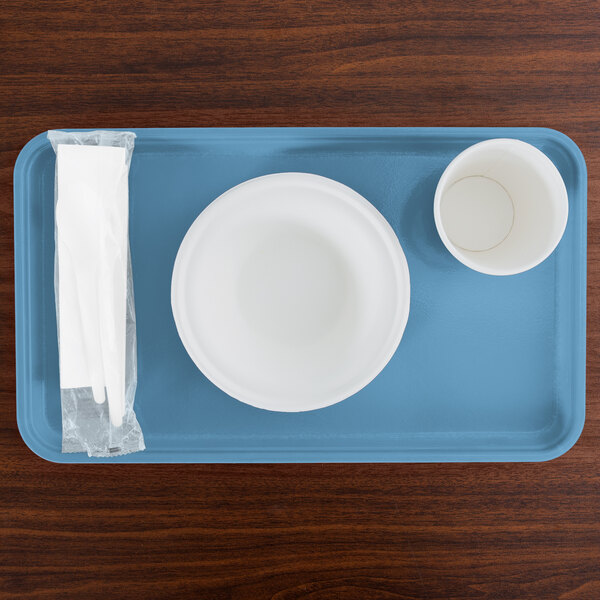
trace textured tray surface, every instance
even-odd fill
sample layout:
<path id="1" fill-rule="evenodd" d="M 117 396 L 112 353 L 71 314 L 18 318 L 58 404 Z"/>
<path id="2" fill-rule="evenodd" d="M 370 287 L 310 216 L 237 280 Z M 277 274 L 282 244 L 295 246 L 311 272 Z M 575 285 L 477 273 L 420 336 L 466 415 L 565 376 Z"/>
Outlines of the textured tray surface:
<path id="1" fill-rule="evenodd" d="M 586 171 L 581 153 L 569 139 L 552 129 L 416 129 L 288 128 L 284 129 L 139 129 L 130 176 L 130 231 L 138 330 L 138 387 L 135 408 L 146 438 L 147 451 L 105 462 L 493 461 L 545 460 L 562 454 L 577 440 L 585 417 L 585 384 Z M 178 247 L 191 222 L 206 205 L 229 187 L 255 176 L 282 171 L 312 172 L 336 179 L 360 192 L 380 210 L 398 234 L 411 271 L 411 312 L 403 340 L 391 362 L 367 388 L 340 404 L 310 413 L 284 414 L 261 411 L 233 400 L 209 383 L 190 361 L 177 335 L 170 308 L 170 276 Z M 473 272 L 451 258 L 436 234 L 431 205 L 437 180 L 450 160 L 468 145 L 492 137 L 515 137 L 536 145 L 552 159 L 565 179 L 570 201 L 569 221 L 563 240 L 550 258 L 530 272 L 510 277 L 492 277 Z M 17 381 L 17 419 L 22 436 L 31 449 L 47 459 L 62 462 L 87 462 L 96 459 L 60 453 L 61 428 L 53 280 L 53 202 L 54 154 L 43 133 L 27 144 L 15 165 L 15 245 Z"/>

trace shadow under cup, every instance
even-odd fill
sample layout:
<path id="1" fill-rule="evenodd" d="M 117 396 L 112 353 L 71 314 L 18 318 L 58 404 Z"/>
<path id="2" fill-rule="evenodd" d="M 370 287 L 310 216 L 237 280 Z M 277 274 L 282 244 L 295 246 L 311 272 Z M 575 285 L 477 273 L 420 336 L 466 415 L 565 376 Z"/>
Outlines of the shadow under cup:
<path id="1" fill-rule="evenodd" d="M 434 216 L 439 235 L 447 248 L 460 262 L 477 271 L 493 275 L 511 275 L 531 269 L 547 258 L 556 247 L 564 232 L 568 216 L 568 199 L 565 185 L 559 172 L 550 159 L 536 147 L 516 139 L 492 139 L 471 146 L 456 157 L 445 170 L 437 186 L 434 203 Z"/>

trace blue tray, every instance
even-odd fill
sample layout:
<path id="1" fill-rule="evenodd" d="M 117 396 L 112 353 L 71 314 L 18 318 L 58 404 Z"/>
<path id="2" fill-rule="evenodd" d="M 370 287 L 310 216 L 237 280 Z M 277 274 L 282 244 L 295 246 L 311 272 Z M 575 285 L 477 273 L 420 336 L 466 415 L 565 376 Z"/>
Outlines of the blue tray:
<path id="1" fill-rule="evenodd" d="M 111 459 L 90 459 L 84 454 L 62 454 L 57 343 L 53 287 L 53 207 L 54 155 L 44 133 L 32 139 L 19 154 L 14 173 L 16 347 L 18 427 L 27 445 L 42 458 L 59 462 L 149 462 L 536 461 L 554 458 L 569 449 L 581 434 L 585 410 L 586 209 L 586 166 L 578 147 L 568 138 L 555 130 L 520 128 L 279 128 L 275 129 L 139 129 L 130 175 L 130 231 L 138 330 L 138 383 L 135 409 L 145 435 L 147 451 Z M 392 224 L 406 253 L 411 275 L 411 313 L 401 345 L 386 369 L 362 391 L 338 405 L 312 412 L 295 414 L 262 411 L 233 400 L 211 384 L 195 367 L 178 338 L 170 307 L 170 282 L 174 260 L 183 235 L 201 210 L 223 191 L 249 178 L 281 171 L 313 172 L 343 182 L 369 199 Z M 446 251 L 436 233 L 431 209 L 436 182 L 450 160 L 469 145 L 493 137 L 515 137 L 536 145 L 554 161 L 565 181 L 571 204 L 565 236 L 551 257 L 530 272 L 510 277 L 487 276 L 465 268 Z"/>

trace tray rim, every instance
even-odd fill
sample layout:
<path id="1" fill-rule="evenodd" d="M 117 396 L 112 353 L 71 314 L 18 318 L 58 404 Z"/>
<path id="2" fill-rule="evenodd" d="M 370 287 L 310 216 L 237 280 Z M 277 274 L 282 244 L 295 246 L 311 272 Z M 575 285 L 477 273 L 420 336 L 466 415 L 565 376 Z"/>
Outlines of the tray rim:
<path id="1" fill-rule="evenodd" d="M 322 137 L 325 132 L 328 139 L 362 140 L 392 135 L 425 137 L 437 134 L 497 137 L 516 137 L 529 134 L 542 135 L 560 145 L 576 165 L 576 184 L 581 188 L 582 202 L 580 217 L 583 234 L 579 241 L 577 271 L 582 286 L 576 292 L 576 305 L 580 308 L 576 325 L 579 344 L 576 348 L 574 381 L 577 388 L 573 395 L 583 399 L 575 405 L 572 423 L 565 435 L 548 448 L 528 450 L 487 450 L 485 455 L 472 456 L 473 450 L 441 450 L 437 448 L 411 450 L 383 449 L 289 449 L 278 451 L 277 447 L 203 450 L 201 455 L 175 456 L 177 450 L 138 453 L 109 458 L 90 458 L 83 454 L 64 454 L 52 448 L 36 430 L 28 416 L 33 408 L 28 396 L 24 398 L 31 361 L 31 345 L 24 342 L 32 336 L 27 317 L 31 304 L 27 254 L 24 250 L 24 240 L 30 239 L 24 201 L 28 194 L 28 173 L 37 154 L 47 148 L 46 130 L 30 139 L 21 150 L 16 160 L 13 173 L 14 213 L 15 355 L 17 425 L 22 439 L 33 453 L 50 462 L 63 463 L 243 463 L 380 462 L 540 462 L 557 458 L 574 446 L 581 434 L 585 421 L 586 365 L 587 232 L 587 167 L 581 150 L 571 138 L 556 129 L 541 127 L 245 127 L 190 127 L 186 128 L 106 128 L 144 133 L 146 140 L 163 137 L 165 131 L 177 132 L 192 141 L 202 134 L 206 140 L 254 136 L 263 139 L 284 139 L 295 136 L 301 138 Z M 96 129 L 65 129 L 65 131 L 92 131 Z M 242 449 L 245 454 L 244 460 L 239 460 Z"/>

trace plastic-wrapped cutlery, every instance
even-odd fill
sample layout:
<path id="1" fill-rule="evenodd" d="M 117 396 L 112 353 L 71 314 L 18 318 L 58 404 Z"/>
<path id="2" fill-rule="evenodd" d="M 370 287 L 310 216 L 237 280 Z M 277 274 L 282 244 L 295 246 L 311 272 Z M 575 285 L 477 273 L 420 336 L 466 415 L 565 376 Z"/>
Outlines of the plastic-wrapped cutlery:
<path id="1" fill-rule="evenodd" d="M 63 449 L 68 438 L 93 455 L 111 455 L 143 449 L 143 438 L 133 410 L 136 376 L 135 361 L 127 367 L 128 349 L 135 351 L 135 339 L 127 322 L 134 323 L 133 303 L 129 301 L 129 268 L 128 218 L 129 210 L 128 177 L 134 134 L 126 132 L 88 132 L 84 133 L 50 132 L 49 137 L 56 152 L 55 218 L 56 254 L 55 288 L 57 296 L 57 306 L 61 393 L 63 420 Z M 128 448 L 133 430 L 134 448 Z"/>

